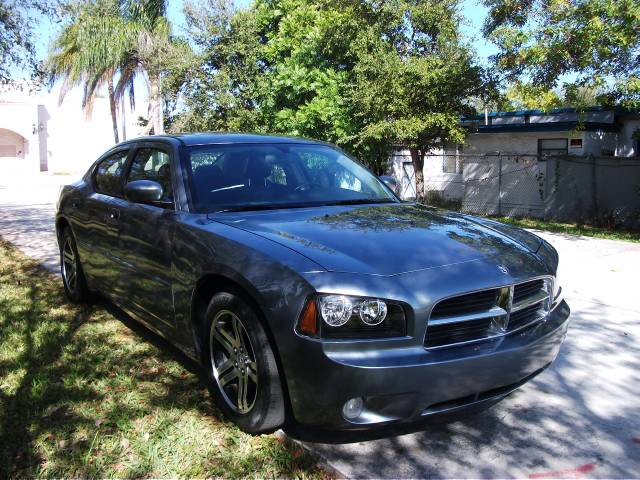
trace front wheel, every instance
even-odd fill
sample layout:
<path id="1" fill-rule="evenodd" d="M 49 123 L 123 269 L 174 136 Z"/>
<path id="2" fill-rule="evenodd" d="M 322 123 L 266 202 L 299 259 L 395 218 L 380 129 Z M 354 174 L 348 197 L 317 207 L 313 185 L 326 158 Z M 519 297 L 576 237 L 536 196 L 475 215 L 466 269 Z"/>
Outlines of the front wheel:
<path id="1" fill-rule="evenodd" d="M 246 432 L 255 434 L 274 431 L 284 423 L 285 415 L 283 392 L 276 361 L 265 331 L 256 313 L 251 306 L 239 296 L 228 292 L 215 294 L 210 302 L 205 315 L 206 339 L 203 359 L 207 369 L 211 390 L 218 406 L 228 418 Z"/>

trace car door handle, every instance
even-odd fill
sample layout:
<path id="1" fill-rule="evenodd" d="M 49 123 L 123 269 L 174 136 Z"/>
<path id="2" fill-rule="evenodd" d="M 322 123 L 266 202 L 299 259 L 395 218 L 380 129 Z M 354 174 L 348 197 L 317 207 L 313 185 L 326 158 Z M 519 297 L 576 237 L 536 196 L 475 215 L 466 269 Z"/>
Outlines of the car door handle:
<path id="1" fill-rule="evenodd" d="M 114 208 L 115 209 L 110 209 L 108 213 L 108 218 L 111 220 L 116 220 L 118 219 L 120 215 L 120 211 L 119 210 Z"/>

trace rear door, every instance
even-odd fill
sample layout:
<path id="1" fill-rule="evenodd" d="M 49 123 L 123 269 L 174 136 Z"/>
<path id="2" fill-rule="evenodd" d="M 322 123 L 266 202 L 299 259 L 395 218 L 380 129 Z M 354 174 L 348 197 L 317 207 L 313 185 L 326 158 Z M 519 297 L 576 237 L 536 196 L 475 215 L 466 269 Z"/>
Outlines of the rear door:
<path id="1" fill-rule="evenodd" d="M 129 154 L 129 148 L 123 148 L 109 154 L 99 161 L 92 175 L 93 190 L 79 202 L 83 203 L 75 206 L 75 219 L 74 230 L 85 273 L 89 279 L 90 283 L 109 295 L 115 295 L 122 286 L 121 277 L 122 271 L 118 250 L 119 238 L 119 221 L 124 201 L 122 197 L 122 184 Z"/>
<path id="2" fill-rule="evenodd" d="M 176 214 L 174 198 L 174 177 L 171 159 L 173 147 L 162 143 L 144 142 L 138 146 L 132 154 L 132 160 L 125 183 L 137 180 L 151 180 L 160 183 L 163 188 L 163 199 L 153 204 L 143 204 L 126 201 L 120 220 L 120 248 L 123 253 L 123 264 L 127 271 L 125 278 L 129 294 L 127 300 L 131 309 L 138 315 L 158 329 L 168 331 L 174 329 L 172 243 L 176 222 Z"/>

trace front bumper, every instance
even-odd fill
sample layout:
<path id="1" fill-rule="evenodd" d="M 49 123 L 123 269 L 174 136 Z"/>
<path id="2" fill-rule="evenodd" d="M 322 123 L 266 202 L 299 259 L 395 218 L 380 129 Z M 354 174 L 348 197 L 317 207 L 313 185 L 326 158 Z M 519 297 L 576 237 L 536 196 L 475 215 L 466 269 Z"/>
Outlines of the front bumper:
<path id="1" fill-rule="evenodd" d="M 364 351 L 353 344 L 325 342 L 306 342 L 304 361 L 298 362 L 292 375 L 288 375 L 288 385 L 293 415 L 298 425 L 335 430 L 363 430 L 403 423 L 414 423 L 429 417 L 493 404 L 546 368 L 556 357 L 568 329 L 570 309 L 564 300 L 549 315 L 547 320 L 527 329 L 498 339 L 467 346 L 431 351 L 415 345 L 402 348 Z M 347 421 L 342 414 L 342 406 L 353 397 L 363 397 L 365 406 L 364 411 L 357 419 Z"/>

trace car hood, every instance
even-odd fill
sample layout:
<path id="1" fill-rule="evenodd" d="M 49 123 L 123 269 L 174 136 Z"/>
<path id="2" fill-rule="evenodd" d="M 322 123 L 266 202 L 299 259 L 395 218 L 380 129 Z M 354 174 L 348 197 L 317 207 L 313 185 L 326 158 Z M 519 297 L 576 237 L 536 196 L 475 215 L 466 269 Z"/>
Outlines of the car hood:
<path id="1" fill-rule="evenodd" d="M 391 205 L 337 206 L 212 214 L 210 219 L 262 236 L 285 246 L 305 256 L 329 271 L 384 275 L 391 275 L 465 262 L 499 257 L 502 264 L 522 263 L 523 255 L 528 257 L 539 248 L 540 241 L 537 237 L 522 230 L 460 214 L 417 205 L 404 203 Z"/>

